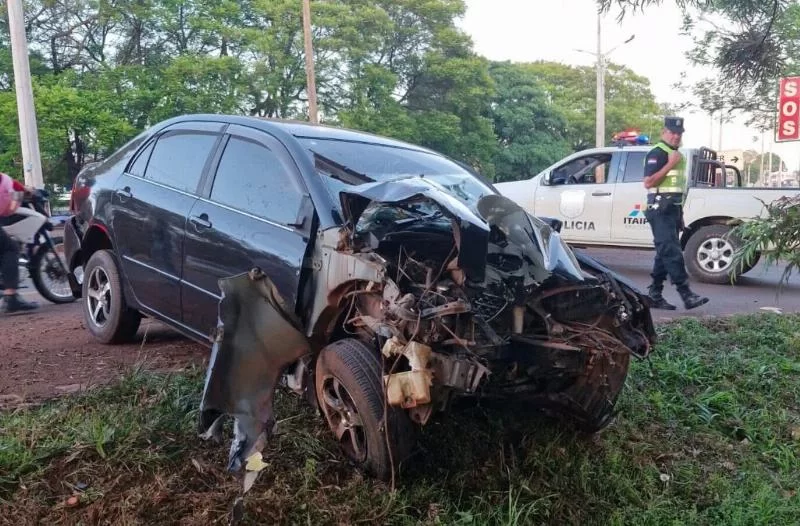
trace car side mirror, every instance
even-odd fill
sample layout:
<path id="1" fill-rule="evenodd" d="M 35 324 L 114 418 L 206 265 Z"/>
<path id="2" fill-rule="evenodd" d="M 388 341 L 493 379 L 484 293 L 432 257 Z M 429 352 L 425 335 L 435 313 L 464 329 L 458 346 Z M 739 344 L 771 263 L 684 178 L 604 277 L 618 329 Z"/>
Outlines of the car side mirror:
<path id="1" fill-rule="evenodd" d="M 550 186 L 551 182 L 552 172 L 547 172 L 542 174 L 541 184 L 544 186 Z"/>

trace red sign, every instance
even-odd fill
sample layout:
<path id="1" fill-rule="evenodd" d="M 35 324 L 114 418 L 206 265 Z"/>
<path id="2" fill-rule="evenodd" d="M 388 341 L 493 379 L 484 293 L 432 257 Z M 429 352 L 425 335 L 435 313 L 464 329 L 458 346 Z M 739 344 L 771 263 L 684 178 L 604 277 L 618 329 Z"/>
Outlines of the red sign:
<path id="1" fill-rule="evenodd" d="M 776 137 L 776 142 L 795 141 L 800 140 L 800 77 L 787 77 L 780 80 L 779 102 L 778 113 L 778 123 Z"/>

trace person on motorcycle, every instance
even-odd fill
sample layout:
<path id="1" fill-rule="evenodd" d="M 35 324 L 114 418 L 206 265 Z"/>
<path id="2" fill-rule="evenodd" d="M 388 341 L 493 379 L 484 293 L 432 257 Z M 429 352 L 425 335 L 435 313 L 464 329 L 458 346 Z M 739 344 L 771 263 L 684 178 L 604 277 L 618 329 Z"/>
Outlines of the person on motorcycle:
<path id="1" fill-rule="evenodd" d="M 19 284 L 19 248 L 16 242 L 1 227 L 5 224 L 4 219 L 14 214 L 18 207 L 24 194 L 27 190 L 25 186 L 16 181 L 6 174 L 0 172 L 0 273 L 2 277 L 4 290 L 2 302 L 2 310 L 6 313 L 35 310 L 40 306 L 34 302 L 27 302 L 21 298 L 17 292 L 17 288 Z"/>

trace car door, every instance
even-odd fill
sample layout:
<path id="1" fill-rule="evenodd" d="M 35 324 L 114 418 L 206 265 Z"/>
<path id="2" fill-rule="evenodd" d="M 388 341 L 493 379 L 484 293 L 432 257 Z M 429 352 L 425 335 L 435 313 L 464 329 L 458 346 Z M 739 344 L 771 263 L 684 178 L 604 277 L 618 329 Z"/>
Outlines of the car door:
<path id="1" fill-rule="evenodd" d="M 626 152 L 619 171 L 620 175 L 615 185 L 611 228 L 614 244 L 634 246 L 652 246 L 653 242 L 652 232 L 645 216 L 647 192 L 643 184 L 646 151 L 630 151 Z"/>
<path id="2" fill-rule="evenodd" d="M 223 146 L 207 183 L 204 194 L 192 207 L 187 227 L 182 289 L 184 325 L 201 335 L 208 335 L 217 324 L 220 293 L 217 280 L 249 271 L 254 267 L 260 267 L 270 278 L 289 305 L 296 306 L 301 270 L 308 242 L 313 210 L 300 174 L 288 152 L 278 140 L 265 132 L 233 124 L 227 131 Z"/>
<path id="3" fill-rule="evenodd" d="M 601 151 L 573 157 L 553 168 L 547 176 L 546 183 L 539 186 L 536 191 L 535 204 L 536 215 L 555 217 L 563 221 L 562 235 L 567 242 L 605 243 L 611 239 L 610 219 L 612 210 L 613 184 L 619 164 L 619 153 L 614 151 Z"/>
<path id="4" fill-rule="evenodd" d="M 125 277 L 136 300 L 142 307 L 170 320 L 179 322 L 181 318 L 180 284 L 183 254 L 183 241 L 187 216 L 195 202 L 203 173 L 221 136 L 222 125 L 213 123 L 182 123 L 165 130 L 143 147 L 117 182 L 112 200 L 112 227 L 116 251 Z"/>

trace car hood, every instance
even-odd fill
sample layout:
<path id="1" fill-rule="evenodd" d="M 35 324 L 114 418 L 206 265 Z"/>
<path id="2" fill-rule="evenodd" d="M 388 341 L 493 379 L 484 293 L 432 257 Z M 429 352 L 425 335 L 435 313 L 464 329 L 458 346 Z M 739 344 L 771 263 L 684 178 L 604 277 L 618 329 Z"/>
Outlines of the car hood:
<path id="1" fill-rule="evenodd" d="M 585 277 L 575 257 L 556 231 L 543 221 L 531 215 L 510 199 L 499 194 L 489 194 L 467 201 L 459 199 L 444 186 L 431 178 L 422 176 L 390 181 L 364 184 L 340 191 L 340 199 L 344 216 L 354 234 L 380 230 L 362 219 L 366 211 L 375 206 L 399 210 L 412 203 L 426 207 L 430 211 L 437 210 L 448 219 L 458 246 L 458 264 L 474 284 L 487 280 L 487 264 L 492 253 L 497 251 L 499 243 L 504 249 L 510 245 L 514 252 L 527 261 L 528 272 L 535 281 L 542 283 L 554 272 L 572 281 L 583 281 Z M 403 214 L 395 214 L 395 218 L 403 218 Z M 417 222 L 425 222 L 424 217 Z"/>

